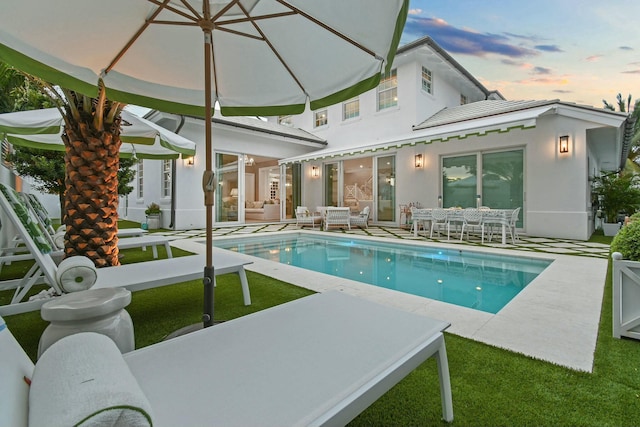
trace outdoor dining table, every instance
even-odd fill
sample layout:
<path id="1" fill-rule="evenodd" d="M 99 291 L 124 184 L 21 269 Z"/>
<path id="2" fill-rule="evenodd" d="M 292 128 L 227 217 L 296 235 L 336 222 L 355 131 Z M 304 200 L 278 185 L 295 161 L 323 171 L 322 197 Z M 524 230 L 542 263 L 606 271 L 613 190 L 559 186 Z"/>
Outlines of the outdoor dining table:
<path id="1" fill-rule="evenodd" d="M 486 224 L 501 225 L 502 244 L 506 244 L 506 230 L 510 220 L 512 213 L 515 209 L 483 209 L 483 222 Z M 433 219 L 431 214 L 434 208 L 430 208 L 416 209 L 418 208 L 412 210 L 412 219 L 415 225 L 413 228 L 415 237 L 418 237 L 418 224 L 429 222 Z M 463 222 L 464 209 L 456 208 L 444 208 L 447 212 L 447 220 L 451 223 Z"/>

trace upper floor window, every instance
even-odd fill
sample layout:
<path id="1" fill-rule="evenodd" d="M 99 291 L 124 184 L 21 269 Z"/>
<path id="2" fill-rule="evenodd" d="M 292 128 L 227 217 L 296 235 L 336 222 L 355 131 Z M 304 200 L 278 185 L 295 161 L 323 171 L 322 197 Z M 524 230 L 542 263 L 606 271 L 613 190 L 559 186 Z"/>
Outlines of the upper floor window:
<path id="1" fill-rule="evenodd" d="M 284 115 L 278 117 L 278 122 L 279 124 L 292 127 L 293 125 L 293 119 L 291 115 Z"/>
<path id="2" fill-rule="evenodd" d="M 388 73 L 384 73 L 378 87 L 378 110 L 382 110 L 391 107 L 397 106 L 398 99 L 397 96 L 397 69 L 393 69 Z"/>
<path id="3" fill-rule="evenodd" d="M 433 94 L 433 78 L 432 73 L 430 70 L 423 66 L 422 69 L 422 90 L 430 94 Z"/>
<path id="4" fill-rule="evenodd" d="M 321 109 L 323 110 L 318 110 L 314 112 L 314 127 L 318 127 L 323 126 L 328 124 L 327 109 Z"/>
<path id="5" fill-rule="evenodd" d="M 343 120 L 346 120 L 354 118 L 359 117 L 359 97 L 355 97 L 348 100 L 343 103 Z"/>
<path id="6" fill-rule="evenodd" d="M 140 159 L 137 165 L 137 188 L 138 186 L 137 197 L 140 199 L 142 199 L 144 195 L 143 190 L 144 174 L 143 165 L 143 161 L 144 160 Z"/>
<path id="7" fill-rule="evenodd" d="M 465 95 L 461 94 L 460 97 L 460 105 L 464 105 L 468 103 L 468 99 Z"/>
<path id="8" fill-rule="evenodd" d="M 164 159 L 162 165 L 162 197 L 171 197 L 171 167 L 172 161 Z"/>

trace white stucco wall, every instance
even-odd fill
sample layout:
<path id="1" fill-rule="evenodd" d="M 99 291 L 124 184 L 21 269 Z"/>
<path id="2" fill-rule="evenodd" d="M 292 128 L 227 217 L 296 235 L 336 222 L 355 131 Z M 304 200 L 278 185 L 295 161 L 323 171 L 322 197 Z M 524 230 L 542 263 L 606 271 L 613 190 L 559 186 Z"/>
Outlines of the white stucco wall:
<path id="1" fill-rule="evenodd" d="M 587 130 L 599 125 L 586 121 L 553 115 L 538 118 L 536 127 L 529 129 L 516 129 L 503 133 L 493 133 L 483 136 L 471 136 L 464 139 L 451 139 L 447 142 L 439 142 L 368 152 L 360 156 L 396 155 L 396 204 L 417 202 L 426 207 L 436 207 L 441 189 L 441 161 L 444 156 L 522 149 L 524 153 L 524 201 L 520 218 L 524 221 L 524 233 L 536 236 L 588 240 L 594 228 L 588 180 L 588 163 L 595 169 L 594 160 L 588 161 L 589 153 L 587 149 Z M 303 196 L 303 203 L 311 208 L 323 204 L 323 177 L 316 179 L 310 178 L 312 165 L 318 166 L 323 174 L 323 164 L 340 161 L 355 155 L 330 158 L 303 163 L 305 178 Z M 570 151 L 566 154 L 559 153 L 558 140 L 559 135 L 570 135 Z M 424 154 L 424 166 L 421 170 L 414 167 L 414 154 Z M 395 219 L 400 220 L 398 205 Z"/>
<path id="2" fill-rule="evenodd" d="M 174 229 L 204 228 L 206 223 L 203 191 L 202 190 L 202 175 L 205 169 L 205 146 L 203 121 L 191 118 L 187 118 L 179 133 L 186 138 L 196 142 L 197 148 L 193 166 L 187 165 L 183 159 L 176 160 L 176 172 L 173 178 L 176 182 L 175 203 L 176 207 Z M 216 152 L 235 153 L 246 153 L 279 159 L 303 154 L 318 148 L 318 145 L 299 143 L 278 135 L 263 133 L 231 126 L 215 124 L 213 128 L 213 141 L 214 157 Z M 163 211 L 162 218 L 163 227 L 168 228 L 171 221 L 170 198 L 161 197 L 162 185 L 161 160 L 144 160 L 144 195 L 142 199 L 137 198 L 136 184 L 134 182 L 134 190 L 129 197 L 126 218 L 135 221 L 144 222 L 145 218 L 144 211 L 151 202 L 159 203 Z"/>

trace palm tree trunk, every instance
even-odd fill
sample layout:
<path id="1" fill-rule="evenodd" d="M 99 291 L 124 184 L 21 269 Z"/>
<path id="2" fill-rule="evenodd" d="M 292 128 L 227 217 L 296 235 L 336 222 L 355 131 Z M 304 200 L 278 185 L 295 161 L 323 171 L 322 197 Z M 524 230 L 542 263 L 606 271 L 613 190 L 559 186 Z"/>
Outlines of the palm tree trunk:
<path id="1" fill-rule="evenodd" d="M 68 120 L 63 137 L 66 149 L 65 162 L 67 173 L 65 183 L 66 188 L 64 202 L 64 223 L 66 227 L 65 242 L 65 257 L 83 255 L 92 259 L 97 267 L 113 266 L 119 265 L 117 232 L 118 208 L 118 183 L 117 174 L 119 166 L 120 132 L 120 122 L 119 118 L 108 130 L 99 131 L 94 129 L 91 116 L 83 113 L 80 121 Z"/>

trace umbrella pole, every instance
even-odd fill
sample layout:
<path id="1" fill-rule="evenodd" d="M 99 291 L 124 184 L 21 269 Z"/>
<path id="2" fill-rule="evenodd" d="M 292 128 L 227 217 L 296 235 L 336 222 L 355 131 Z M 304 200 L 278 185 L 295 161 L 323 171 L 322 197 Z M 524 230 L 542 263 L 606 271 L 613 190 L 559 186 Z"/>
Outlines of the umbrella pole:
<path id="1" fill-rule="evenodd" d="M 212 165 L 212 122 L 211 81 L 211 52 L 212 36 L 211 29 L 203 28 L 204 34 L 205 90 L 205 168 L 203 179 L 203 188 L 205 195 L 206 225 L 206 262 L 203 281 L 204 289 L 204 301 L 203 324 L 205 328 L 213 325 L 214 303 L 215 277 L 213 263 L 212 231 L 213 223 L 213 204 L 215 183 Z M 203 2 L 204 5 L 209 2 Z"/>

